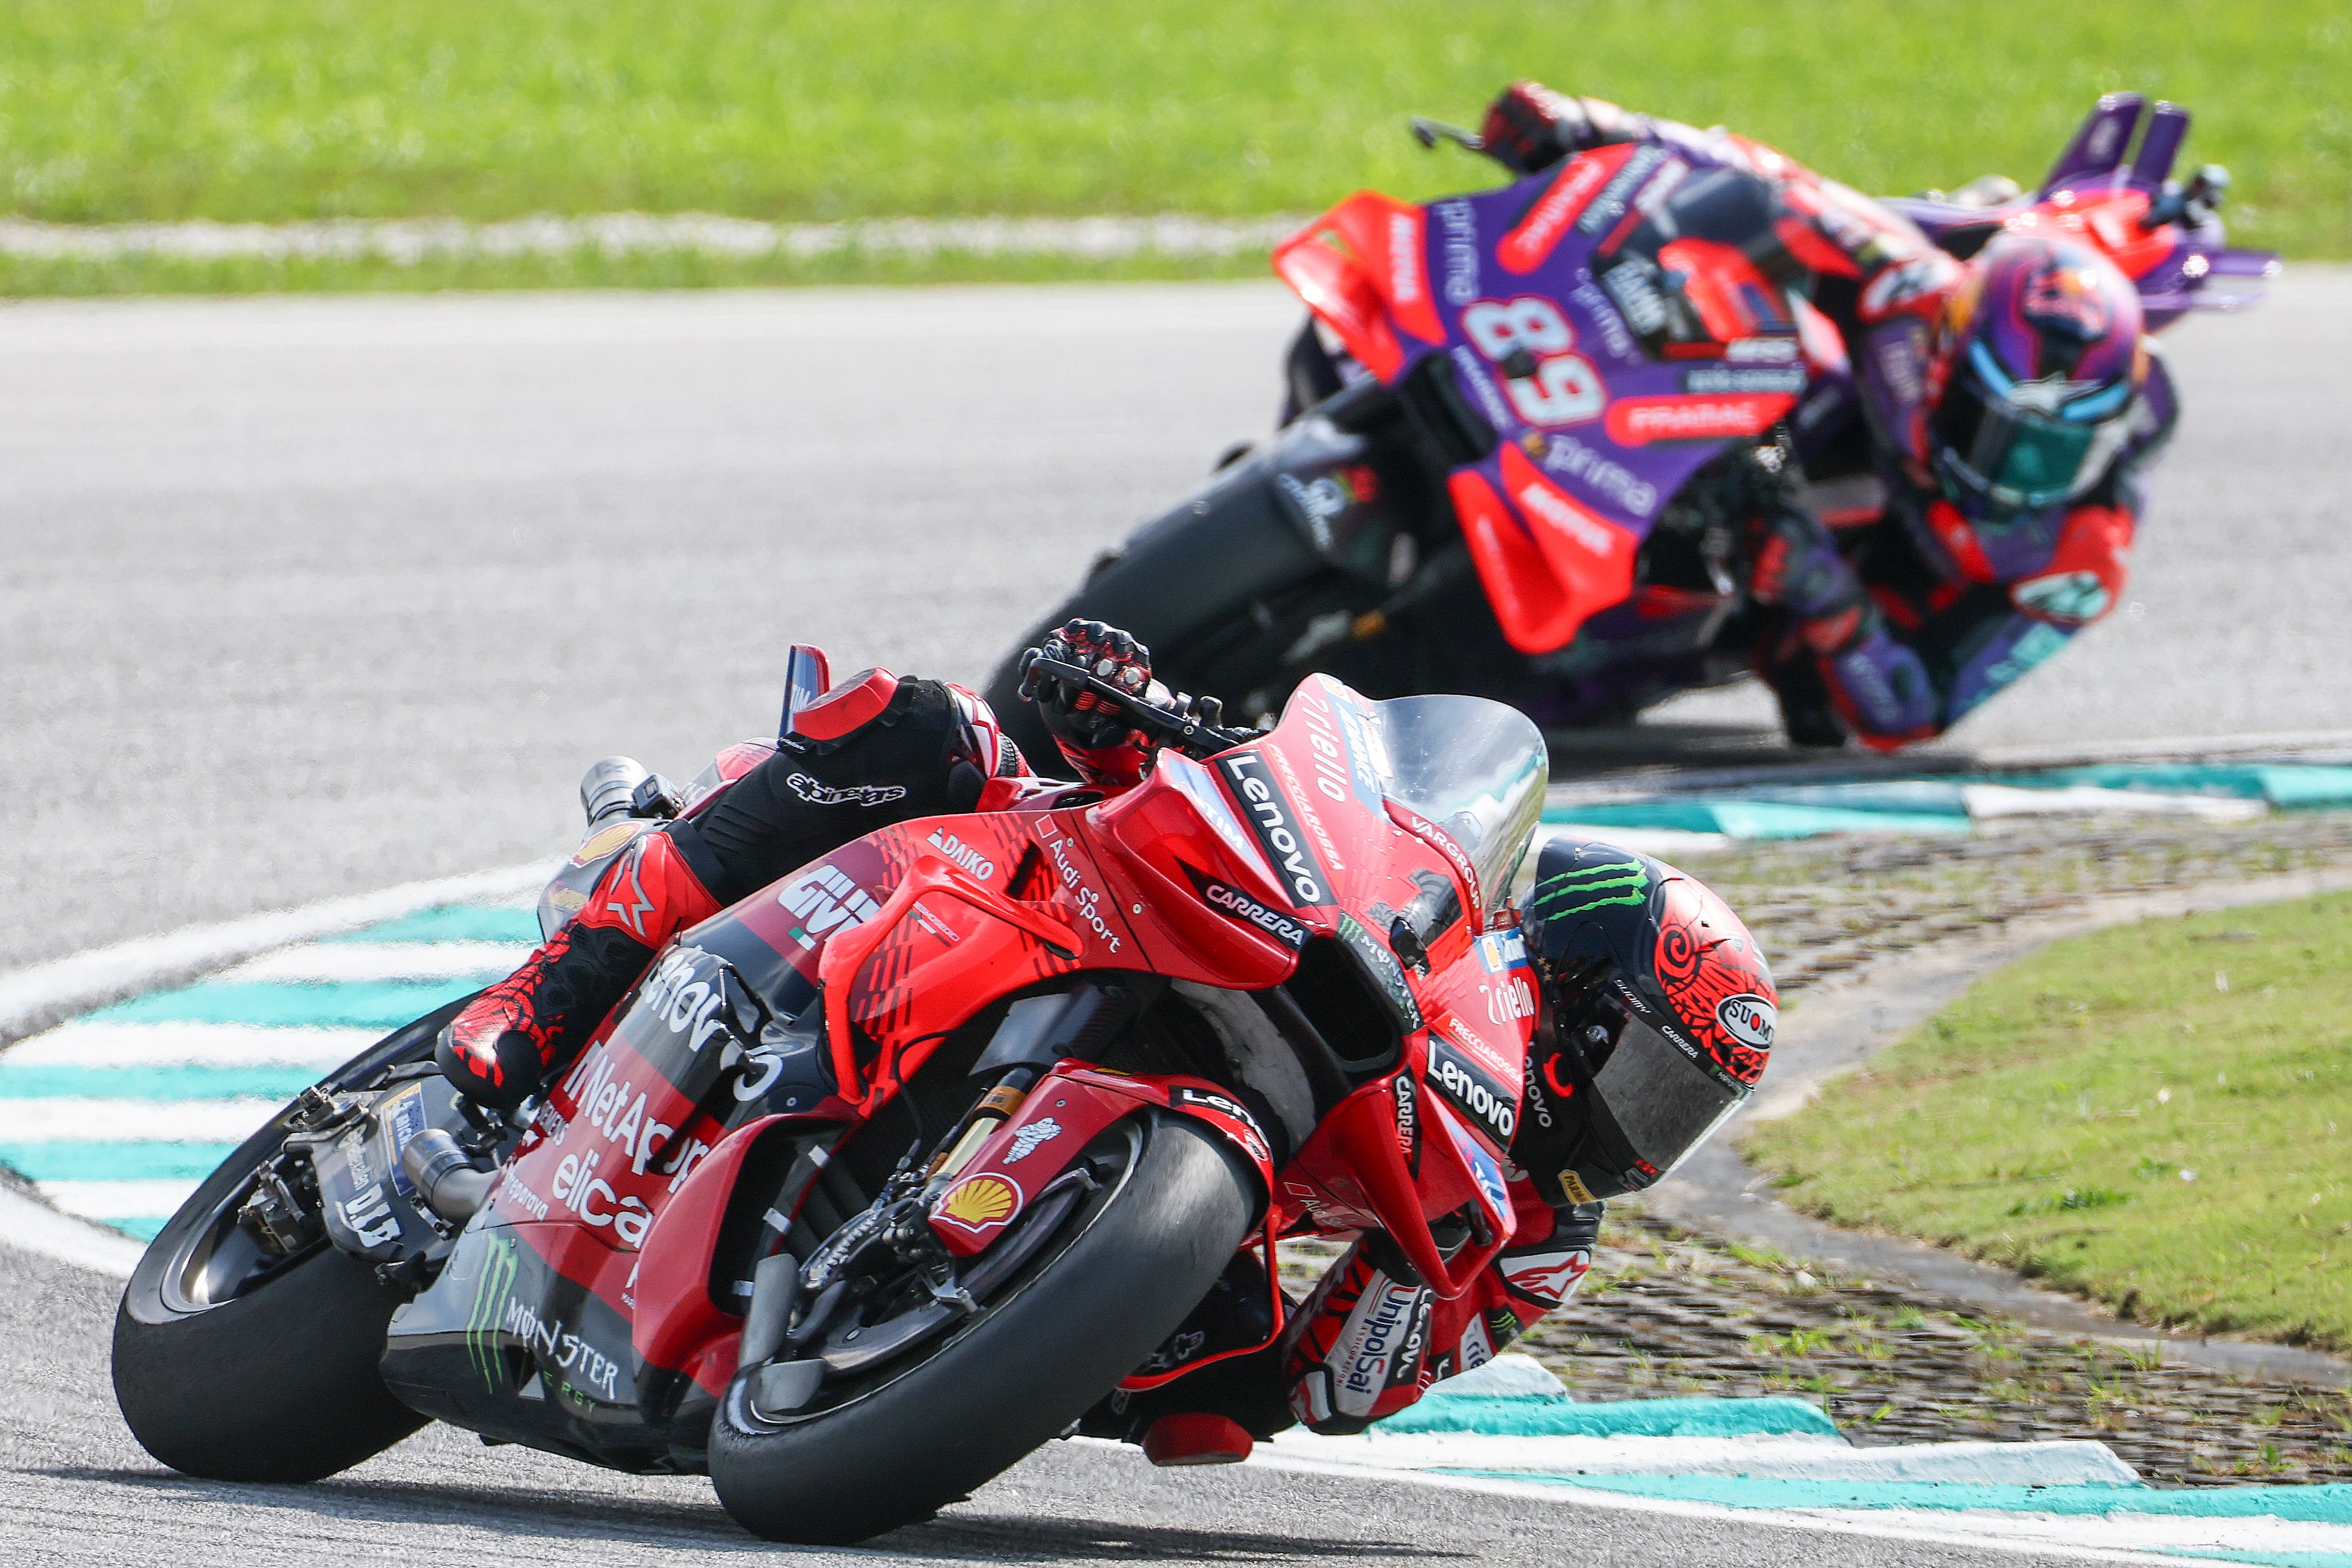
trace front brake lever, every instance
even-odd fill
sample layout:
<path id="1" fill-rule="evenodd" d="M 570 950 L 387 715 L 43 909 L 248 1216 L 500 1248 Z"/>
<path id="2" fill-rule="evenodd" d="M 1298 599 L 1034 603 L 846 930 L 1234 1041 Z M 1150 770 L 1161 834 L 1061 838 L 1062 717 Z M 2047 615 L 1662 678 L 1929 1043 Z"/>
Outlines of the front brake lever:
<path id="1" fill-rule="evenodd" d="M 1473 153 L 1485 153 L 1487 150 L 1484 138 L 1479 134 L 1449 123 L 1420 116 L 1412 116 L 1410 121 L 1411 133 L 1424 150 L 1434 150 L 1441 141 L 1451 142 Z"/>
<path id="2" fill-rule="evenodd" d="M 1041 656 L 1031 663 L 1030 669 L 1084 689 L 1109 701 L 1139 721 L 1140 726 L 1170 738 L 1189 753 L 1198 748 L 1202 756 L 1235 746 L 1255 737 L 1255 732 L 1231 730 L 1205 722 L 1195 717 L 1173 714 L 1121 689 L 1085 669 Z"/>

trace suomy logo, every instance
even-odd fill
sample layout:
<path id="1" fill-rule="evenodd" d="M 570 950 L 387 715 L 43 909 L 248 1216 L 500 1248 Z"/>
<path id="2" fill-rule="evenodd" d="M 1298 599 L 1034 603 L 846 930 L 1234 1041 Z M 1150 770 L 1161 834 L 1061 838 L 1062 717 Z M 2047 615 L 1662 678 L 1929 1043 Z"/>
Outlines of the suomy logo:
<path id="1" fill-rule="evenodd" d="M 1726 998 L 1716 1008 L 1717 1022 L 1731 1037 L 1744 1045 L 1768 1050 L 1773 1043 L 1777 1020 L 1776 1007 L 1758 994 L 1747 993 Z"/>
<path id="2" fill-rule="evenodd" d="M 1274 863 L 1293 903 L 1302 908 L 1332 904 L 1328 875 L 1314 852 L 1298 834 L 1297 812 L 1272 776 L 1261 753 L 1244 750 L 1219 758 L 1219 765 L 1268 858 Z"/>

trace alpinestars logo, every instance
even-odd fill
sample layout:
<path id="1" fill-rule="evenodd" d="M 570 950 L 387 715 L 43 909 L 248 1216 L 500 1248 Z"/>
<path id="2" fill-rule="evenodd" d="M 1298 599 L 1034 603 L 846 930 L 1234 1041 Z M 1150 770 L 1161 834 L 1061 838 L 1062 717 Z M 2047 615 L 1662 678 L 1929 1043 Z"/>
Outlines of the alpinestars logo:
<path id="1" fill-rule="evenodd" d="M 1293 903 L 1301 908 L 1330 905 L 1333 901 L 1328 872 L 1297 831 L 1298 815 L 1269 772 L 1263 756 L 1255 751 L 1241 751 L 1218 759 L 1228 785 L 1243 805 L 1250 826 L 1277 871 Z"/>
<path id="2" fill-rule="evenodd" d="M 802 773 L 793 773 L 786 778 L 787 786 L 801 799 L 813 805 L 876 806 L 902 799 L 908 792 L 902 785 L 857 785 L 844 787 L 827 786 Z"/>
<path id="3" fill-rule="evenodd" d="M 1252 925 L 1294 950 L 1302 949 L 1309 931 L 1298 921 L 1272 910 L 1255 898 L 1223 883 L 1209 879 L 1187 865 L 1186 869 L 1203 901 L 1232 919 Z"/>

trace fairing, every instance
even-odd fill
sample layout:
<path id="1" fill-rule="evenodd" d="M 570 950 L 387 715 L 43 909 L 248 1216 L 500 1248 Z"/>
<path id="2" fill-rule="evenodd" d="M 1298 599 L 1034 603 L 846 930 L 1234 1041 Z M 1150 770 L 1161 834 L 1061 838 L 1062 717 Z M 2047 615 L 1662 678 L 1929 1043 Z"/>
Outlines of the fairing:
<path id="1" fill-rule="evenodd" d="M 1246 995 L 1314 969 L 1345 976 L 1383 1020 L 1362 1039 L 1319 1017 L 1347 1073 L 1303 1141 L 1264 1125 L 1240 1093 L 1197 1076 L 1114 1074 L 1075 1060 L 1058 1064 L 965 1164 L 931 1210 L 932 1228 L 957 1256 L 981 1254 L 1108 1121 L 1149 1110 L 1188 1117 L 1214 1131 L 1256 1167 L 1268 1193 L 1263 1245 L 1286 1229 L 1386 1227 L 1442 1294 L 1459 1294 L 1512 1232 L 1504 1173 L 1535 1005 L 1525 954 L 1501 903 L 1547 780 L 1540 735 L 1512 710 L 1466 697 L 1370 702 L 1327 677 L 1302 685 L 1274 731 L 1202 763 L 1165 751 L 1143 784 L 1108 803 L 1082 791 L 1041 794 L 1011 812 L 912 821 L 866 837 L 678 936 L 559 1084 L 434 1285 L 394 1317 L 383 1364 L 388 1384 L 413 1408 L 491 1436 L 637 1471 L 698 1468 L 711 1410 L 734 1372 L 748 1253 L 771 1204 L 796 1210 L 822 1169 L 888 1108 L 947 1039 L 993 1027 L 1011 1000 L 1134 973 Z M 1449 1254 L 1431 1222 L 1468 1215 L 1471 1241 Z"/>
<path id="2" fill-rule="evenodd" d="M 1620 146 L 1601 149 L 1504 189 L 1416 206 L 1367 192 L 1352 196 L 1276 250 L 1276 268 L 1360 362 L 1384 383 L 1401 384 L 1433 356 L 1498 439 L 1488 454 L 1452 468 L 1447 487 L 1481 579 L 1508 642 L 1524 653 L 1564 647 L 1588 618 L 1632 593 L 1636 552 L 1666 502 L 1694 471 L 1733 442 L 1758 437 L 1788 412 L 1808 382 L 1798 322 L 1785 300 L 1736 249 L 1688 238 L 1667 243 L 1654 259 L 1619 249 L 1633 226 L 1705 163 L 1693 151 Z"/>

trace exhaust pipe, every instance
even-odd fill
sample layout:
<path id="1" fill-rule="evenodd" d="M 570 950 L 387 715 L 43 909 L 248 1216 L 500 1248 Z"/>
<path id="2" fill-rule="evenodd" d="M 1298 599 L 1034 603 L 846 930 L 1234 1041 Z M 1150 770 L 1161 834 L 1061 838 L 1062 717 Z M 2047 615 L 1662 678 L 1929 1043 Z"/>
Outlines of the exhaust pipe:
<path id="1" fill-rule="evenodd" d="M 441 1218 L 460 1226 L 472 1218 L 485 1204 L 499 1173 L 480 1170 L 472 1163 L 472 1158 L 446 1130 L 427 1129 L 412 1139 L 401 1152 L 402 1170 L 425 1203 Z"/>

